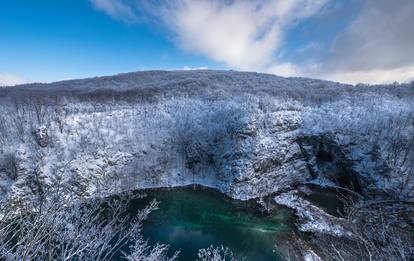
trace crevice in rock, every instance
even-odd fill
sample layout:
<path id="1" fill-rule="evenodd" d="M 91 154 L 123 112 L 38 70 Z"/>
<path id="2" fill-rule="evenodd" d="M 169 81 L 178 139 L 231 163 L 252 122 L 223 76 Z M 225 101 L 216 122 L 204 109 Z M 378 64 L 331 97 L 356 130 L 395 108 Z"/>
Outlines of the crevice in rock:
<path id="1" fill-rule="evenodd" d="M 358 174 L 353 169 L 353 164 L 351 160 L 347 158 L 347 157 L 340 145 L 336 143 L 331 135 L 325 134 L 323 135 L 317 135 L 300 137 L 297 141 L 306 161 L 307 167 L 313 179 L 320 179 L 327 180 L 338 186 L 354 191 L 359 194 L 363 194 L 360 183 L 358 179 Z"/>

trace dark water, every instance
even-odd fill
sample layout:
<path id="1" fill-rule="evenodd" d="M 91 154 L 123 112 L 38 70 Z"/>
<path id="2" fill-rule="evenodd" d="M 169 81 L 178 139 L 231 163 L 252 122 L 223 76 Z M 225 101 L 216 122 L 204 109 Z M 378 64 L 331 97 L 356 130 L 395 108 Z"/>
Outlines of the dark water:
<path id="1" fill-rule="evenodd" d="M 321 188 L 317 186 L 309 186 L 312 192 L 310 195 L 304 195 L 304 198 L 308 200 L 317 206 L 321 208 L 331 215 L 338 216 L 342 213 L 344 213 L 344 204 L 343 200 L 346 198 L 352 198 L 353 195 L 347 194 L 343 191 L 339 191 L 332 189 L 325 188 Z"/>
<path id="2" fill-rule="evenodd" d="M 167 191 L 163 190 L 147 192 L 148 197 L 143 200 L 137 200 L 133 205 L 133 209 L 139 209 L 150 199 L 155 198 L 161 202 L 160 209 L 152 213 L 144 225 L 143 232 L 144 237 L 149 239 L 151 244 L 157 242 L 171 245 L 171 252 L 180 250 L 179 260 L 196 260 L 198 249 L 207 247 L 211 245 L 218 246 L 223 245 L 229 247 L 237 257 L 246 257 L 246 260 L 282 260 L 280 252 L 289 246 L 292 240 L 292 235 L 296 230 L 294 225 L 295 219 L 291 211 L 281 207 L 270 214 L 261 214 L 254 202 L 244 202 L 232 200 L 215 191 L 207 189 L 199 189 L 182 188 Z M 276 245 L 278 250 L 274 250 Z"/>

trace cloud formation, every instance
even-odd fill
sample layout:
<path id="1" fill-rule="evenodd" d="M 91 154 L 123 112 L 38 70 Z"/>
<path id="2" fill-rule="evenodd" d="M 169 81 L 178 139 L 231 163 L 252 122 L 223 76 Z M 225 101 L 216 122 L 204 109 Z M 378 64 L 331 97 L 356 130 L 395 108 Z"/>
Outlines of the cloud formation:
<path id="1" fill-rule="evenodd" d="M 233 68 L 248 70 L 264 70 L 273 64 L 276 58 L 275 53 L 283 43 L 284 29 L 297 20 L 305 18 L 311 15 L 319 9 L 325 1 L 296 0 L 286 1 L 271 1 L 235 1 L 228 3 L 221 1 L 182 1 L 171 8 L 171 4 L 163 16 L 165 21 L 176 34 L 179 45 L 185 49 L 205 55 L 214 60 Z"/>
<path id="2" fill-rule="evenodd" d="M 193 52 L 204 55 L 231 68 L 247 70 L 264 70 L 275 62 L 275 53 L 281 46 L 284 34 L 284 29 L 298 20 L 307 18 L 319 10 L 327 0 L 287 0 L 283 1 L 277 0 L 256 1 L 248 0 L 229 1 L 219 0 L 181 0 L 160 2 L 142 1 L 102 0 L 91 0 L 96 8 L 105 12 L 112 17 L 122 21 L 135 19 L 137 13 L 142 13 L 142 8 L 157 17 L 174 33 L 177 44 L 184 49 Z"/>
<path id="3" fill-rule="evenodd" d="M 308 53 L 316 49 L 325 54 L 315 58 L 307 59 L 306 63 L 299 61 L 293 62 L 287 57 L 281 58 L 282 49 L 290 44 L 286 38 L 287 33 L 300 23 L 319 15 L 330 2 L 334 4 L 335 0 L 217 0 L 173 0 L 167 1 L 145 0 L 90 0 L 98 10 L 104 11 L 113 18 L 128 23 L 137 22 L 139 17 L 148 16 L 172 32 L 175 43 L 184 50 L 203 55 L 230 68 L 242 70 L 248 70 L 272 73 L 285 76 L 303 76 L 335 80 L 352 83 L 363 82 L 374 83 L 396 81 L 405 81 L 414 77 L 414 28 L 411 24 L 414 16 L 414 5 L 411 0 L 369 0 L 357 3 L 361 5 L 359 14 L 342 31 L 338 31 L 334 41 L 325 43 L 326 50 L 322 50 L 318 42 L 303 43 L 302 47 L 298 47 L 297 53 Z"/>
<path id="4" fill-rule="evenodd" d="M 389 82 L 397 80 L 402 81 L 411 80 L 414 76 L 414 26 L 412 25 L 414 14 L 414 3 L 410 0 L 367 0 L 360 13 L 344 32 L 340 33 L 332 44 L 331 49 L 326 58 L 322 63 L 321 71 L 331 78 L 351 82 Z"/>
<path id="5" fill-rule="evenodd" d="M 133 23 L 137 21 L 137 17 L 135 11 L 131 5 L 131 2 L 119 0 L 90 0 L 92 4 L 97 10 L 102 11 L 106 13 L 113 18 L 127 23 Z"/>
<path id="6" fill-rule="evenodd" d="M 0 86 L 13 86 L 19 84 L 27 83 L 27 81 L 22 77 L 10 74 L 4 73 L 0 73 Z"/>

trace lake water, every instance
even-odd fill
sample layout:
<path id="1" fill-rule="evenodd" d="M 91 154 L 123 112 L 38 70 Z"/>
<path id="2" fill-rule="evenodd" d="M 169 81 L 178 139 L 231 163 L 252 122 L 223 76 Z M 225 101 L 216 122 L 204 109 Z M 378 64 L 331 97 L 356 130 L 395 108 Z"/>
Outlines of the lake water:
<path id="1" fill-rule="evenodd" d="M 255 202 L 245 202 L 233 200 L 213 190 L 202 188 L 178 188 L 170 190 L 157 190 L 146 192 L 147 198 L 134 201 L 132 208 L 139 209 L 152 198 L 156 198 L 160 202 L 160 209 L 151 213 L 143 228 L 143 235 L 153 243 L 157 242 L 171 245 L 171 253 L 180 249 L 179 260 L 196 260 L 198 249 L 207 247 L 211 245 L 218 246 L 222 245 L 230 248 L 237 257 L 244 257 L 248 260 L 260 261 L 265 260 L 282 260 L 280 253 L 292 243 L 292 236 L 296 233 L 295 220 L 292 211 L 282 207 L 278 208 L 270 214 L 261 213 Z"/>

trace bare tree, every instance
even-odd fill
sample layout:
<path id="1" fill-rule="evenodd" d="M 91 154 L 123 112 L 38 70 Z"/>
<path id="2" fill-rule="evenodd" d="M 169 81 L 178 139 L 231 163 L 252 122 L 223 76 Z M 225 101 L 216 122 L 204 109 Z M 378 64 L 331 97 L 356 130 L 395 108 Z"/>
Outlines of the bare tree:
<path id="1" fill-rule="evenodd" d="M 341 238 L 325 235 L 317 235 L 314 241 L 323 256 L 327 260 L 408 260 L 413 260 L 414 256 L 414 243 L 413 224 L 414 208 L 412 204 L 408 203 L 393 201 L 359 201 L 348 205 L 344 216 L 348 222 L 352 234 L 352 238 Z"/>
<path id="2" fill-rule="evenodd" d="M 145 242 L 141 235 L 136 235 L 138 236 L 134 236 L 135 243 L 130 247 L 131 253 L 125 257 L 129 261 L 142 261 L 144 256 L 146 261 L 172 261 L 177 259 L 179 251 L 175 252 L 172 257 L 168 257 L 168 252 L 169 246 L 164 244 L 157 244 L 153 247 L 150 246 L 146 240 Z"/>
<path id="3" fill-rule="evenodd" d="M 68 205 L 60 202 L 60 198 L 55 198 L 42 206 L 41 211 L 26 213 L 16 216 L 10 207 L 4 207 L 0 213 L 4 213 L 0 221 L 0 260 L 111 260 L 112 256 L 122 254 L 127 260 L 174 260 L 179 253 L 168 259 L 166 255 L 167 245 L 158 245 L 152 248 L 143 239 L 140 235 L 141 225 L 151 211 L 157 209 L 158 203 L 154 200 L 146 207 L 138 212 L 134 217 L 130 217 L 127 212 L 129 203 L 133 196 L 129 195 L 115 198 L 96 199 L 83 203 L 75 203 Z M 130 255 L 122 252 L 131 241 L 135 241 Z"/>
<path id="4" fill-rule="evenodd" d="M 198 261 L 235 261 L 237 260 L 234 256 L 232 251 L 228 248 L 223 246 L 217 247 L 213 247 L 212 245 L 207 248 L 201 249 L 200 249 L 198 253 Z"/>

